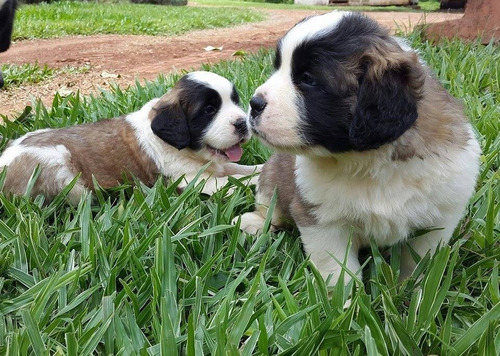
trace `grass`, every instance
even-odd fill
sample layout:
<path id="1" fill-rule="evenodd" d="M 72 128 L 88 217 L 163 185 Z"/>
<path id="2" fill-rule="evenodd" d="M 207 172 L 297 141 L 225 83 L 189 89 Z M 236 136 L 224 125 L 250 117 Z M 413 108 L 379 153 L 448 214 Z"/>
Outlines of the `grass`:
<path id="1" fill-rule="evenodd" d="M 5 82 L 5 86 L 1 89 L 18 86 L 22 83 L 27 83 L 31 84 L 38 83 L 47 79 L 52 78 L 55 74 L 56 70 L 52 69 L 45 65 L 41 67 L 37 64 L 26 63 L 28 64 L 16 65 L 5 64 L 0 67 L 0 70 L 3 74 Z"/>
<path id="2" fill-rule="evenodd" d="M 1 90 L 11 89 L 22 85 L 39 83 L 50 79 L 59 74 L 72 73 L 78 72 L 79 73 L 83 73 L 89 70 L 89 66 L 75 67 L 65 67 L 58 69 L 51 68 L 46 65 L 42 67 L 37 63 L 27 63 L 21 65 L 5 64 L 0 66 L 0 70 L 3 74 L 5 83 Z"/>
<path id="3" fill-rule="evenodd" d="M 60 37 L 74 35 L 116 34 L 151 35 L 179 35 L 191 30 L 234 26 L 242 23 L 263 20 L 263 15 L 255 11 L 233 8 L 229 11 L 220 11 L 219 9 L 203 7 L 178 7 L 142 4 L 133 4 L 121 1 L 114 3 L 58 1 L 51 3 L 44 3 L 36 5 L 24 5 L 19 8 L 16 17 L 13 36 L 13 40 Z"/>
<path id="4" fill-rule="evenodd" d="M 436 11 L 440 9 L 440 1 L 438 0 L 419 0 L 418 6 L 419 5 L 421 9 L 421 10 L 430 12 L 431 11 Z"/>
<path id="5" fill-rule="evenodd" d="M 420 10 L 412 8 L 408 6 L 356 6 L 340 5 L 318 6 L 295 5 L 292 0 L 288 0 L 290 3 L 278 3 L 261 1 L 257 0 L 253 1 L 249 0 L 196 0 L 195 3 L 200 5 L 221 6 L 256 7 L 256 8 L 277 9 L 289 9 L 302 10 L 306 9 L 313 10 L 319 10 L 330 11 L 335 9 L 349 11 L 389 11 L 410 12 L 435 11 L 439 9 L 439 0 L 425 0 L 419 3 L 421 8 Z"/>
<path id="6" fill-rule="evenodd" d="M 465 108 L 474 125 L 483 149 L 481 172 L 476 193 L 472 198 L 465 217 L 449 246 L 442 247 L 433 259 L 423 258 L 411 279 L 397 283 L 399 250 L 394 246 L 391 259 L 385 259 L 374 246 L 366 263 L 364 280 L 329 292 L 313 266 L 303 255 L 296 232 L 265 233 L 259 236 L 248 236 L 229 224 L 232 218 L 250 209 L 253 199 L 252 191 L 234 179 L 235 192 L 229 196 L 226 188 L 211 197 L 199 195 L 200 184 L 191 184 L 180 195 L 175 191 L 176 183 L 159 180 L 153 188 L 124 186 L 105 192 L 98 190 L 93 200 L 87 195 L 75 208 L 66 204 L 63 193 L 51 203 L 44 204 L 43 198 L 7 197 L 0 193 L 0 354 L 71 355 L 208 355 L 430 355 L 498 355 L 500 351 L 500 294 L 499 290 L 500 228 L 499 214 L 500 120 L 500 48 L 451 42 L 433 46 L 413 35 L 411 40 L 451 92 L 464 100 Z M 122 91 L 117 87 L 96 97 L 55 97 L 51 109 L 36 104 L 16 121 L 0 128 L 4 142 L 36 128 L 65 126 L 119 115 L 136 109 L 151 98 L 162 95 L 178 77 L 172 76 Z M 271 73 L 272 52 L 261 52 L 242 59 L 204 67 L 234 80 L 241 93 L 243 103 L 247 103 L 254 89 Z M 243 161 L 248 164 L 263 162 L 270 153 L 254 140 L 246 148 Z M 348 296 L 353 300 L 345 310 L 343 305 Z"/>

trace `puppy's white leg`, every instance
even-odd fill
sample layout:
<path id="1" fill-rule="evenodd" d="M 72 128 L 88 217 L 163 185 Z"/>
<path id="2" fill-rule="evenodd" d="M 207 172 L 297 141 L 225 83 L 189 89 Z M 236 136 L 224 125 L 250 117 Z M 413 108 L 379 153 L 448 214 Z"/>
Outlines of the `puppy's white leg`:
<path id="1" fill-rule="evenodd" d="M 247 175 L 257 174 L 261 172 L 262 170 L 263 164 L 259 165 L 241 165 L 236 163 L 230 162 L 226 163 L 225 163 L 223 167 L 224 169 L 223 175 L 227 176 L 229 175 L 233 176 L 234 175 L 249 176 Z"/>
<path id="2" fill-rule="evenodd" d="M 251 185 L 255 185 L 258 183 L 259 175 L 262 170 L 263 165 L 255 165 L 251 166 L 241 165 L 231 162 L 224 165 L 223 176 L 232 176 L 238 179 L 247 178 L 243 181 Z"/>
<path id="3" fill-rule="evenodd" d="M 329 285 L 336 285 L 343 267 L 339 263 L 344 263 L 349 271 L 356 274 L 360 273 L 360 264 L 358 258 L 358 247 L 356 242 L 353 237 L 351 246 L 349 248 L 349 243 L 351 232 L 348 228 L 333 223 L 319 226 L 299 227 L 301 235 L 301 239 L 304 245 L 304 249 L 323 277 L 326 281 L 330 276 Z M 352 278 L 346 271 L 344 274 L 344 283 L 348 283 Z"/>
<path id="4" fill-rule="evenodd" d="M 237 175 L 232 175 L 233 178 L 241 180 L 244 183 L 248 185 L 257 185 L 259 178 L 258 174 L 252 175 L 241 175 L 235 174 Z"/>
<path id="5" fill-rule="evenodd" d="M 265 218 L 258 210 L 253 212 L 249 212 L 240 216 L 241 220 L 240 229 L 245 232 L 252 235 L 257 235 L 261 233 L 263 229 Z M 233 219 L 232 224 L 236 224 L 239 217 Z"/>
<path id="6" fill-rule="evenodd" d="M 399 279 L 403 280 L 409 277 L 412 273 L 416 266 L 416 262 L 414 260 L 410 251 L 409 247 L 421 257 L 425 256 L 429 252 L 432 256 L 439 245 L 444 245 L 450 240 L 454 230 L 458 224 L 462 216 L 462 211 L 456 211 L 435 224 L 436 229 L 425 234 L 412 239 L 406 244 L 402 246 L 400 274 Z"/>
<path id="7" fill-rule="evenodd" d="M 199 183 L 203 180 L 205 181 L 203 184 L 202 193 L 209 195 L 213 195 L 216 191 L 220 189 L 226 185 L 228 181 L 227 177 L 223 177 L 217 178 L 207 174 L 201 174 L 198 178 L 197 183 Z M 196 177 L 196 175 L 188 175 L 190 176 L 185 176 L 183 180 L 179 183 L 178 188 L 184 190 L 190 182 L 192 182 Z"/>
<path id="8" fill-rule="evenodd" d="M 226 177 L 211 177 L 207 179 L 206 180 L 204 186 L 201 192 L 208 195 L 212 195 L 219 190 L 225 186 L 228 182 L 228 178 Z"/>
<path id="9" fill-rule="evenodd" d="M 255 235 L 260 234 L 263 230 L 264 225 L 269 209 L 271 198 L 261 192 L 257 191 L 255 201 L 255 211 L 246 213 L 241 216 L 241 220 L 240 229 L 250 234 Z M 279 226 L 283 224 L 282 213 L 278 207 L 276 205 L 272 213 L 270 231 L 275 231 Z M 233 224 L 237 224 L 238 216 L 232 220 Z"/>
<path id="10" fill-rule="evenodd" d="M 68 194 L 67 198 L 71 205 L 77 206 L 78 205 L 83 194 L 88 192 L 89 190 L 82 185 L 78 181 Z"/>
<path id="11" fill-rule="evenodd" d="M 228 184 L 229 180 L 227 176 L 217 177 L 210 175 L 202 174 L 198 179 L 198 181 L 205 180 L 204 187 L 203 185 L 202 193 L 209 195 L 212 195 L 216 192 L 221 189 Z M 195 179 L 196 176 L 185 176 L 184 180 L 177 186 L 182 190 L 185 189 L 188 184 Z M 248 177 L 248 185 L 249 184 L 256 184 L 258 177 Z M 247 176 L 239 175 L 232 176 L 236 179 L 247 178 Z M 233 192 L 234 188 L 229 188 L 229 195 Z M 244 182 L 247 182 L 245 179 Z"/>

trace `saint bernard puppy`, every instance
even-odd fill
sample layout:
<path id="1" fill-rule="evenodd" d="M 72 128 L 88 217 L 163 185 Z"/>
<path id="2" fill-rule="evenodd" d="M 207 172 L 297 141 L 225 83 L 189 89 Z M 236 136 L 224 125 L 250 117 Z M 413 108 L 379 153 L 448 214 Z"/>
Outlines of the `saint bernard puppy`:
<path id="1" fill-rule="evenodd" d="M 359 273 L 358 249 L 369 244 L 372 237 L 379 246 L 389 246 L 409 240 L 403 247 L 400 279 L 409 276 L 415 265 L 410 249 L 423 256 L 449 241 L 474 190 L 479 168 L 480 147 L 460 104 L 445 90 L 419 55 L 402 40 L 392 36 L 374 21 L 359 13 L 335 12 L 304 19 L 289 31 L 278 43 L 274 65 L 275 73 L 257 89 L 251 101 L 250 124 L 253 132 L 265 144 L 277 151 L 265 165 L 260 176 L 256 196 L 256 211 L 241 215 L 241 228 L 251 234 L 261 231 L 275 188 L 278 200 L 271 219 L 272 228 L 279 228 L 292 221 L 297 225 L 306 252 L 325 278 L 330 277 L 330 284 L 336 284 L 343 262 L 352 273 Z M 409 239 L 415 232 L 424 229 L 429 232 Z"/>
<path id="2" fill-rule="evenodd" d="M 243 151 L 239 145 L 250 138 L 247 116 L 239 106 L 239 97 L 235 88 L 227 79 L 209 72 L 192 72 L 180 79 L 172 89 L 160 98 L 151 100 L 138 111 L 123 117 L 60 129 L 44 129 L 29 133 L 12 142 L 0 158 L 0 170 L 7 169 L 3 191 L 19 195 L 24 194 L 35 168 L 40 165 L 40 174 L 32 190 L 32 195 L 44 194 L 50 200 L 80 173 L 76 184 L 69 194 L 69 200 L 74 203 L 78 202 L 83 192 L 93 188 L 93 176 L 103 188 L 113 187 L 133 176 L 148 185 L 153 185 L 159 174 L 176 179 L 185 176 L 183 187 L 193 180 L 204 165 L 213 162 L 200 177 L 206 180 L 203 190 L 205 194 L 211 194 L 226 184 L 228 174 L 238 178 L 251 175 L 259 170 L 260 166 L 245 166 L 232 163 L 240 160 Z"/>

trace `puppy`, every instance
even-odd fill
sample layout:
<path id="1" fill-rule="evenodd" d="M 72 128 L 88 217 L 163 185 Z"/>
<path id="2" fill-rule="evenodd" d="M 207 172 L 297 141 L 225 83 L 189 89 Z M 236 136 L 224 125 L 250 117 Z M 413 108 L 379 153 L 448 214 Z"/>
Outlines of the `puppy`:
<path id="1" fill-rule="evenodd" d="M 123 183 L 123 178 L 133 176 L 151 187 L 159 174 L 177 179 L 185 176 L 183 187 L 197 175 L 201 167 L 211 161 L 212 163 L 200 177 L 206 180 L 203 192 L 210 195 L 227 183 L 227 176 L 232 175 L 238 178 L 254 174 L 260 167 L 239 165 L 233 162 L 239 161 L 243 151 L 239 145 L 250 138 L 246 115 L 238 105 L 239 99 L 236 89 L 227 79 L 209 72 L 193 72 L 180 79 L 170 91 L 160 98 L 151 100 L 138 111 L 120 118 L 104 120 L 94 123 L 58 129 L 43 129 L 24 135 L 11 143 L 0 158 L 0 170 L 7 168 L 3 191 L 15 194 L 24 194 L 31 176 L 38 165 L 42 170 L 32 190 L 32 195 L 44 194 L 50 200 L 80 173 L 77 183 L 69 194 L 69 201 L 78 203 L 83 192 L 93 188 L 93 176 L 104 189 Z"/>
<path id="2" fill-rule="evenodd" d="M 260 176 L 256 198 L 256 211 L 241 215 L 241 228 L 251 234 L 261 231 L 273 191 L 277 190 L 278 199 L 271 222 L 274 229 L 293 221 L 299 229 L 305 250 L 325 278 L 330 277 L 330 284 L 336 284 L 344 262 L 352 273 L 359 273 L 358 249 L 369 244 L 372 237 L 379 246 L 388 246 L 405 241 L 417 230 L 428 229 L 427 233 L 410 239 L 403 249 L 400 277 L 405 278 L 412 273 L 415 263 L 409 249 L 422 256 L 449 241 L 473 192 L 479 169 L 480 148 L 460 104 L 447 93 L 417 53 L 401 40 L 392 36 L 375 22 L 362 15 L 348 12 L 334 12 L 305 19 L 294 27 L 278 42 L 275 60 L 275 73 L 258 89 L 251 100 L 250 123 L 253 132 L 265 144 L 278 151 L 266 163 Z"/>

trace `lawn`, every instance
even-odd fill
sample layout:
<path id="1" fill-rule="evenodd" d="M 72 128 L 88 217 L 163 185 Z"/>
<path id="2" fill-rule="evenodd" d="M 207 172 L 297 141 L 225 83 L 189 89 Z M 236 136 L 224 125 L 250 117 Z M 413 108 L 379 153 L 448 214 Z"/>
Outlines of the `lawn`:
<path id="1" fill-rule="evenodd" d="M 60 37 L 74 35 L 117 34 L 152 35 L 178 35 L 191 30 L 233 26 L 248 22 L 261 21 L 265 17 L 257 11 L 250 11 L 246 9 L 231 8 L 229 12 L 211 7 L 178 7 L 143 4 L 132 4 L 126 1 L 98 3 L 100 2 L 83 2 L 59 1 L 51 3 L 44 3 L 36 5 L 24 5 L 19 8 L 16 17 L 13 36 L 13 40 Z"/>
<path id="2" fill-rule="evenodd" d="M 496 355 L 500 353 L 500 294 L 499 290 L 500 228 L 499 214 L 500 88 L 500 48 L 494 46 L 466 45 L 456 41 L 433 46 L 413 34 L 410 39 L 450 91 L 464 101 L 466 111 L 473 123 L 483 148 L 482 169 L 477 190 L 450 245 L 440 249 L 434 259 L 423 258 L 412 278 L 402 283 L 397 283 L 399 248 L 392 248 L 392 257 L 386 260 L 375 247 L 368 255 L 364 280 L 328 292 L 318 273 L 301 251 L 297 232 L 265 233 L 259 236 L 248 236 L 229 224 L 232 218 L 252 208 L 253 196 L 251 189 L 233 179 L 234 194 L 228 194 L 227 187 L 210 198 L 199 194 L 202 183 L 190 185 L 181 195 L 176 192 L 176 183 L 159 180 L 153 188 L 125 185 L 109 191 L 97 191 L 94 198 L 87 196 L 75 207 L 65 204 L 64 193 L 47 205 L 43 198 L 7 197 L 0 193 L 0 354 L 73 355 L 113 354 L 118 355 L 252 355 L 256 354 L 337 355 Z M 171 76 L 125 90 L 115 88 L 96 97 L 55 97 L 51 109 L 39 104 L 15 121 L 0 128 L 4 148 L 7 139 L 38 128 L 65 126 L 119 115 L 136 109 L 151 98 L 159 96 L 172 86 L 177 77 Z M 255 88 L 271 73 L 272 52 L 262 52 L 242 59 L 204 67 L 234 80 L 245 105 Z M 246 147 L 243 163 L 262 163 L 270 153 L 257 142 L 253 141 Z M 346 298 L 353 298 L 350 307 L 342 309 Z"/>
<path id="3" fill-rule="evenodd" d="M 278 3 L 278 0 L 267 1 L 263 0 L 196 0 L 195 2 L 200 5 L 221 6 L 226 6 L 251 7 L 273 9 L 308 9 L 325 10 L 325 6 L 313 6 L 297 5 L 293 4 L 293 0 L 284 0 L 283 3 Z M 349 6 L 346 4 L 333 4 L 328 6 L 328 9 L 334 10 L 335 9 L 349 11 L 404 11 L 408 12 L 419 11 L 435 11 L 439 9 L 439 0 L 420 0 L 419 5 L 421 10 L 406 6 Z"/>
<path id="4" fill-rule="evenodd" d="M 312 9 L 325 10 L 325 6 L 296 6 L 292 4 L 282 4 L 246 1 L 242 0 L 197 0 L 196 3 L 202 7 L 167 6 L 144 4 L 133 4 L 123 0 L 99 2 L 60 1 L 35 5 L 22 5 L 18 10 L 16 16 L 16 24 L 13 35 L 13 40 L 59 37 L 73 35 L 118 34 L 151 35 L 176 35 L 184 33 L 190 30 L 233 26 L 247 22 L 253 22 L 263 20 L 264 16 L 257 8 L 282 9 Z M 418 11 L 408 7 L 398 6 L 377 7 L 371 6 L 356 7 L 342 6 L 332 6 L 331 9 L 336 8 L 344 10 L 371 11 Z M 435 0 L 429 0 L 419 3 L 423 11 L 433 11 L 439 9 L 439 2 Z M 221 12 L 220 6 L 230 7 Z"/>

